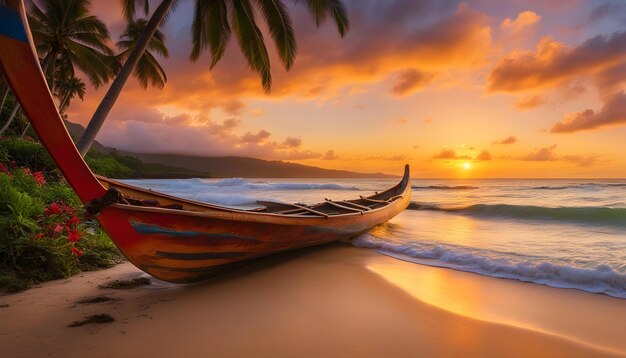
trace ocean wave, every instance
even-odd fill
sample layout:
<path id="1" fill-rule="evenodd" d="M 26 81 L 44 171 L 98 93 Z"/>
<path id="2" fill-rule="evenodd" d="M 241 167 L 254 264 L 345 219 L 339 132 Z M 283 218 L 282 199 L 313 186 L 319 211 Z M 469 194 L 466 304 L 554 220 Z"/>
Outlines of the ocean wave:
<path id="1" fill-rule="evenodd" d="M 579 189 L 592 189 L 600 187 L 603 188 L 626 187 L 626 183 L 584 183 L 580 184 L 563 185 L 547 186 L 541 186 L 531 187 L 528 189 L 535 190 L 556 190 Z"/>
<path id="2" fill-rule="evenodd" d="M 348 186 L 332 183 L 295 183 L 291 182 L 277 183 L 255 182 L 240 178 L 232 178 L 216 181 L 202 180 L 205 187 L 234 188 L 238 189 L 242 188 L 246 189 L 265 190 L 359 190 L 359 188 L 352 186 Z"/>
<path id="3" fill-rule="evenodd" d="M 369 234 L 363 234 L 352 241 L 354 246 L 379 250 L 382 253 L 400 259 L 431 266 L 444 267 L 499 278 L 504 278 L 546 285 L 553 287 L 577 289 L 594 293 L 600 293 L 620 298 L 626 298 L 626 273 L 619 272 L 607 265 L 601 265 L 586 268 L 561 265 L 548 262 L 516 262 L 503 258 L 494 258 L 485 256 L 475 252 L 471 253 L 454 248 L 440 245 L 422 248 L 410 245 L 396 244 L 383 241 Z"/>
<path id="4" fill-rule="evenodd" d="M 626 227 L 626 208 L 604 207 L 549 207 L 526 205 L 492 204 L 477 204 L 461 207 L 445 207 L 430 203 L 411 202 L 408 208 L 410 210 L 421 210 L 446 212 L 472 216 L 487 217 L 495 217 L 516 219 L 545 220 L 575 222 L 590 224 L 607 225 Z"/>
<path id="5" fill-rule="evenodd" d="M 429 186 L 412 186 L 411 188 L 415 190 L 468 190 L 479 189 L 481 188 L 475 186 L 461 185 L 454 186 L 438 185 L 431 185 Z"/>

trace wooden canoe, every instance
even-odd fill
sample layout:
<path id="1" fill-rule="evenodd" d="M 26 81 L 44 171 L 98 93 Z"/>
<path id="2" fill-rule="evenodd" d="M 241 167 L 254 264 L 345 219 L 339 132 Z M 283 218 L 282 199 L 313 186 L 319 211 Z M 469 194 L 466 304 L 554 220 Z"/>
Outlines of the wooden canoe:
<path id="1" fill-rule="evenodd" d="M 404 175 L 400 183 L 392 188 L 374 195 L 346 201 L 326 201 L 316 205 L 292 204 L 273 202 L 259 202 L 259 208 L 252 210 L 241 210 L 182 199 L 132 186 L 94 175 L 78 152 L 62 121 L 46 83 L 33 44 L 22 0 L 0 0 L 0 67 L 41 141 L 83 203 L 89 206 L 106 196 L 114 188 L 124 196 L 112 204 L 103 206 L 96 217 L 103 228 L 127 259 L 142 270 L 162 280 L 173 282 L 186 282 L 195 281 L 253 259 L 275 253 L 351 238 L 377 225 L 384 223 L 405 209 L 410 200 L 409 167 L 405 167 Z"/>

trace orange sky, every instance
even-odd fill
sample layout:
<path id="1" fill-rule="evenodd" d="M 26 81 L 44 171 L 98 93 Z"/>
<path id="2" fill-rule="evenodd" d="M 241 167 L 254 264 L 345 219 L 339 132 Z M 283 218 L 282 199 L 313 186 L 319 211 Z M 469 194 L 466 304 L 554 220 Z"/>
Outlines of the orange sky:
<path id="1" fill-rule="evenodd" d="M 216 68 L 210 72 L 208 54 L 196 63 L 189 63 L 192 2 L 183 2 L 164 28 L 171 56 L 162 62 L 170 78 L 164 90 L 142 89 L 134 79 L 130 81 L 97 140 L 107 145 L 139 152 L 170 152 L 214 156 L 235 155 L 296 162 L 328 168 L 400 174 L 404 163 L 412 164 L 414 177 L 626 177 L 626 157 L 623 153 L 626 129 L 626 1 L 543 0 L 475 0 L 465 1 L 413 0 L 346 0 L 353 27 L 343 40 L 329 23 L 318 29 L 303 8 L 291 6 L 299 47 L 295 65 L 289 73 L 281 69 L 276 54 L 272 52 L 274 82 L 271 95 L 263 93 L 259 78 L 248 69 L 234 42 Z M 90 88 L 83 102 L 75 101 L 68 112 L 70 121 L 86 124 L 105 91 Z M 93 12 L 106 22 L 116 40 L 123 26 L 118 2 L 93 1 Z"/>

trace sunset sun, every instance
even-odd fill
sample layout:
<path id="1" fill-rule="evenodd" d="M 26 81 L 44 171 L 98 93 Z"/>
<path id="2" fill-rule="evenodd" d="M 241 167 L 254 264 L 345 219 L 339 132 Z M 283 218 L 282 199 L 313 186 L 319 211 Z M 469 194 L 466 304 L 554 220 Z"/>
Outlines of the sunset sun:
<path id="1" fill-rule="evenodd" d="M 472 168 L 472 164 L 469 162 L 466 162 L 462 163 L 462 168 L 465 170 L 471 170 Z"/>

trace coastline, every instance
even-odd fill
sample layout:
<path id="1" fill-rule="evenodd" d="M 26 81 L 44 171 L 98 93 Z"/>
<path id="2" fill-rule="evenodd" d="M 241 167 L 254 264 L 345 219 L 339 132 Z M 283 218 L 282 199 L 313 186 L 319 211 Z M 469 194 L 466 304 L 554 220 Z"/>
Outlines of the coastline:
<path id="1" fill-rule="evenodd" d="M 626 356 L 623 334 L 626 330 L 626 300 L 568 289 L 560 289 L 403 262 L 377 253 L 343 244 L 334 244 L 266 258 L 234 272 L 198 284 L 176 285 L 154 281 L 152 285 L 126 290 L 99 289 L 99 285 L 114 280 L 146 276 L 128 262 L 107 270 L 83 273 L 71 278 L 46 283 L 22 293 L 0 296 L 0 318 L 0 356 L 112 356 L 163 355 L 204 356 L 359 356 L 506 356 Z M 109 313 L 116 322 L 72 328 L 68 325 L 89 315 Z M 105 295 L 114 301 L 78 305 L 80 299 Z"/>

